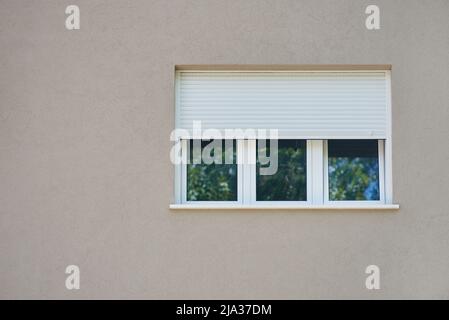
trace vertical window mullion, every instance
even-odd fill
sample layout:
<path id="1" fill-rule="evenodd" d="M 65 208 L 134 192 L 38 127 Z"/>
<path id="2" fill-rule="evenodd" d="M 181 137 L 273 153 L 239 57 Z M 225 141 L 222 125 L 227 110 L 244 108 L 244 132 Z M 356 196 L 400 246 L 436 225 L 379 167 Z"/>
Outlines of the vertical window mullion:
<path id="1" fill-rule="evenodd" d="M 182 161 L 181 162 L 176 162 L 174 166 L 175 168 L 175 178 L 174 185 L 175 191 L 174 193 L 175 203 L 182 203 Z M 178 159 L 177 157 L 179 156 L 181 160 L 182 160 L 182 156 L 184 151 L 182 145 L 182 141 L 184 141 L 180 139 L 175 142 L 174 151 L 174 156 Z"/>
<path id="2" fill-rule="evenodd" d="M 328 140 L 324 140 L 326 141 L 323 141 L 323 203 L 328 204 L 329 202 L 329 181 L 328 162 L 329 164 L 328 157 Z"/>
<path id="3" fill-rule="evenodd" d="M 384 140 L 379 140 L 378 143 L 378 151 L 379 171 L 379 182 L 380 202 L 385 203 L 386 196 L 385 187 L 385 153 Z"/>
<path id="4" fill-rule="evenodd" d="M 384 181 L 385 197 L 384 202 L 388 204 L 389 204 L 393 203 L 393 190 L 392 167 L 392 152 L 391 137 L 390 137 L 383 141 L 383 145 L 384 167 Z"/>
<path id="5" fill-rule="evenodd" d="M 245 166 L 245 141 L 243 140 L 236 140 L 237 156 L 237 176 L 238 182 L 237 199 L 238 203 L 243 204 L 245 200 Z"/>
<path id="6" fill-rule="evenodd" d="M 252 204 L 256 203 L 256 156 L 257 158 L 256 151 L 256 140 L 254 139 L 250 139 L 252 140 L 248 140 L 248 144 L 249 164 L 248 163 L 250 174 L 249 173 L 250 180 L 250 203 Z"/>
<path id="7" fill-rule="evenodd" d="M 309 203 L 316 204 L 324 204 L 324 188 L 323 184 L 324 180 L 323 173 L 324 175 L 324 144 L 323 140 L 308 140 L 308 151 L 310 155 L 308 156 L 308 160 L 311 164 L 308 164 L 308 181 L 310 180 L 310 183 L 308 182 L 308 200 L 310 193 L 310 198 Z"/>
<path id="8" fill-rule="evenodd" d="M 181 154 L 182 158 L 181 165 L 181 187 L 180 185 L 181 191 L 181 203 L 186 203 L 187 201 L 187 162 L 189 158 L 189 145 L 190 141 L 185 139 L 184 138 L 181 142 L 181 150 L 182 148 Z"/>
<path id="9" fill-rule="evenodd" d="M 252 139 L 250 140 L 241 140 L 242 152 L 242 157 L 240 158 L 243 162 L 242 163 L 242 203 L 246 205 L 255 203 L 256 197 L 256 183 L 255 179 L 256 175 L 256 140 Z"/>

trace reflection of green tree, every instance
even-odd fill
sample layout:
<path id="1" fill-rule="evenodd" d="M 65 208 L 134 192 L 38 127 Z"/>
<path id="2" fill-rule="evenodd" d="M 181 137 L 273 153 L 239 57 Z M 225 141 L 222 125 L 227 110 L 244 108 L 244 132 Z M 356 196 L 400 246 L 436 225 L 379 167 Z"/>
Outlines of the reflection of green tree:
<path id="1" fill-rule="evenodd" d="M 360 157 L 351 158 L 347 157 L 329 157 L 329 196 L 330 200 L 379 200 L 379 174 L 378 159 L 376 158 Z"/>
<path id="2" fill-rule="evenodd" d="M 187 166 L 187 201 L 237 201 L 237 166 L 234 164 L 192 164 Z"/>
<path id="3" fill-rule="evenodd" d="M 260 175 L 260 163 L 257 161 L 257 201 L 303 201 L 307 200 L 306 183 L 306 150 L 304 141 L 292 140 L 278 140 L 278 171 L 273 175 Z M 261 148 L 260 151 L 268 155 L 270 154 L 269 146 L 266 148 Z"/>
<path id="4" fill-rule="evenodd" d="M 226 150 L 225 140 L 222 140 L 221 158 L 222 164 L 206 164 L 202 163 L 198 164 L 193 164 L 193 143 L 191 143 L 189 152 L 190 156 L 190 164 L 187 165 L 187 201 L 237 201 L 237 165 L 235 164 L 236 156 L 236 141 L 233 141 L 232 147 L 229 151 L 232 153 L 233 159 L 233 164 L 225 164 L 226 160 L 225 156 Z M 209 141 L 201 141 L 201 153 L 209 143 Z M 217 150 L 219 149 L 212 149 L 212 157 Z"/>

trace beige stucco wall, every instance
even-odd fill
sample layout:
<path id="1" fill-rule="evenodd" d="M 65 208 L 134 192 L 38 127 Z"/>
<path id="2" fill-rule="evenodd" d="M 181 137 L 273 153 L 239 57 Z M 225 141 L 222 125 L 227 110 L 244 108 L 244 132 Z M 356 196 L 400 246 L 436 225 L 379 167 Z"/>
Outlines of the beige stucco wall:
<path id="1" fill-rule="evenodd" d="M 124 1 L 38 1 L 0 0 L 0 298 L 434 298 L 449 298 L 449 211 L 447 207 L 449 187 L 449 104 L 449 1 L 297 1 L 200 0 L 192 1 Z M 392 64 L 393 154 L 394 199 L 402 208 L 396 212 L 278 212 L 171 212 L 168 207 L 173 199 L 173 167 L 169 160 L 169 135 L 174 126 L 174 66 L 178 64 Z M 365 6 L 376 3 L 381 8 L 381 30 L 369 32 L 365 27 Z M 65 30 L 65 6 L 76 3 L 81 8 L 81 31 Z M 65 287 L 65 266 L 76 263 L 81 269 L 81 290 L 69 292 Z M 381 291 L 368 291 L 365 287 L 365 266 L 376 263 L 381 269 Z"/>

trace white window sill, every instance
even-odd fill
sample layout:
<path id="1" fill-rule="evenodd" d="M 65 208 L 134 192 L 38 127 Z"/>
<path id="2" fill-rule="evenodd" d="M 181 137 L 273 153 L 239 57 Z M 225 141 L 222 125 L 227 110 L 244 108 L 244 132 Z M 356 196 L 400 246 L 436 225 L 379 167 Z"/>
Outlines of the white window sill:
<path id="1" fill-rule="evenodd" d="M 171 204 L 169 209 L 178 210 L 208 210 L 212 209 L 227 210 L 399 210 L 399 204 L 369 204 L 365 205 L 361 204 L 327 205 L 290 205 L 286 204 L 274 205 L 257 205 L 223 204 L 175 204 Z"/>

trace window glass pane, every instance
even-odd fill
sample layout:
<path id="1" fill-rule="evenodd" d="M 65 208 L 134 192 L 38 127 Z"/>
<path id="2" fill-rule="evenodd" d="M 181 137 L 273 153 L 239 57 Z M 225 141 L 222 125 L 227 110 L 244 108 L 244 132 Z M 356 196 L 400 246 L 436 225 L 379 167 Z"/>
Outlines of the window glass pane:
<path id="1" fill-rule="evenodd" d="M 237 201 L 237 175 L 236 152 L 236 140 L 209 140 L 211 141 L 189 140 L 189 161 L 187 165 L 187 201 Z"/>
<path id="2" fill-rule="evenodd" d="M 257 141 L 256 187 L 256 195 L 257 201 L 307 201 L 306 164 L 306 140 L 278 140 L 277 167 L 277 171 L 272 175 L 262 175 L 260 169 L 265 167 L 269 167 L 272 163 L 265 164 L 260 162 L 259 155 L 265 155 L 268 157 L 276 157 L 275 150 L 270 150 L 270 141 L 267 139 L 265 147 L 262 142 Z"/>
<path id="3" fill-rule="evenodd" d="M 379 171 L 378 144 L 378 140 L 328 140 L 328 154 L 329 200 L 335 201 L 342 200 L 380 200 L 379 183 Z"/>

